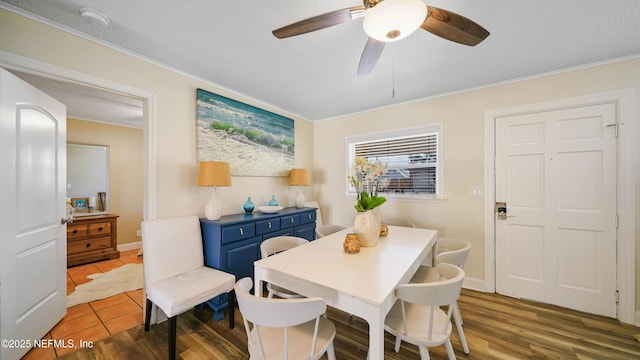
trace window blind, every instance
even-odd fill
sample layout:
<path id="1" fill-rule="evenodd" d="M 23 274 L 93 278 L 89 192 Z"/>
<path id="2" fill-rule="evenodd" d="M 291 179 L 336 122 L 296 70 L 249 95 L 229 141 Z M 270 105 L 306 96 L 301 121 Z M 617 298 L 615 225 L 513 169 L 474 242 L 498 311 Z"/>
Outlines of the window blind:
<path id="1" fill-rule="evenodd" d="M 387 172 L 384 176 L 386 186 L 380 190 L 384 193 L 438 195 L 439 161 L 439 128 L 430 127 L 428 131 L 422 131 L 418 134 L 398 136 L 391 138 L 370 139 L 359 141 L 354 141 L 349 143 L 350 150 L 349 163 L 351 173 L 356 157 L 363 157 L 370 161 L 379 161 L 387 165 Z"/>

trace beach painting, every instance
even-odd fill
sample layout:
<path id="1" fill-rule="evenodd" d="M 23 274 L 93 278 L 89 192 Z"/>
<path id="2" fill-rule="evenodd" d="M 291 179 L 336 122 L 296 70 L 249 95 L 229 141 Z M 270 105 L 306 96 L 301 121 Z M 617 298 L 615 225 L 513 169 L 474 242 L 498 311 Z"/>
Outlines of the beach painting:
<path id="1" fill-rule="evenodd" d="M 231 169 L 231 174 L 235 176 L 288 176 L 290 169 L 294 167 L 294 121 L 289 118 L 219 95 L 197 88 L 197 102 L 196 106 L 197 118 L 197 152 L 198 162 L 212 160 L 229 162 Z"/>

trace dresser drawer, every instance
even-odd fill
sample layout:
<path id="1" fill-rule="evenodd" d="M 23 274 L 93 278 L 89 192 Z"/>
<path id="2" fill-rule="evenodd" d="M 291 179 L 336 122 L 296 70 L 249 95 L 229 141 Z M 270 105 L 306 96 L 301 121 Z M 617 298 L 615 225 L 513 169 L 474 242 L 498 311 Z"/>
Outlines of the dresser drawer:
<path id="1" fill-rule="evenodd" d="M 111 226 L 112 228 L 111 222 L 104 222 L 102 223 L 89 224 L 88 227 L 88 232 L 90 236 L 105 234 L 111 234 L 112 230 Z"/>
<path id="2" fill-rule="evenodd" d="M 313 212 L 309 212 L 302 214 L 300 214 L 300 224 L 302 224 L 311 223 L 316 221 L 316 213 L 314 210 Z"/>
<path id="3" fill-rule="evenodd" d="M 255 223 L 246 223 L 246 224 L 235 226 L 226 227 L 222 229 L 222 243 L 224 244 L 252 237 L 255 235 Z"/>
<path id="4" fill-rule="evenodd" d="M 273 218 L 273 219 L 261 221 L 256 222 L 256 233 L 259 234 L 263 234 L 272 232 L 276 231 L 280 229 L 280 219 L 278 218 Z"/>
<path id="5" fill-rule="evenodd" d="M 73 239 L 87 236 L 88 234 L 88 225 L 69 225 L 67 228 L 67 239 Z"/>
<path id="6" fill-rule="evenodd" d="M 300 224 L 300 216 L 301 215 L 297 214 L 296 215 L 292 215 L 286 216 L 281 217 L 281 228 L 286 228 L 295 226 Z"/>
<path id="7" fill-rule="evenodd" d="M 111 239 L 110 235 L 105 237 L 101 237 L 89 238 L 83 240 L 69 241 L 67 244 L 67 254 L 73 254 L 96 250 L 105 249 L 111 247 Z"/>

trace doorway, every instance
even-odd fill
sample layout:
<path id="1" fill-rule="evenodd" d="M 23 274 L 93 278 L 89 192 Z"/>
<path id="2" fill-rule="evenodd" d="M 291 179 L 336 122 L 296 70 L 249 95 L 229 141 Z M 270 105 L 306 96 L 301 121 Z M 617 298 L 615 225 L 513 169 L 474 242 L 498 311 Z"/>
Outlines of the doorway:
<path id="1" fill-rule="evenodd" d="M 492 264 L 485 267 L 485 280 L 486 290 L 493 292 L 498 289 L 496 281 L 502 274 L 497 274 L 498 271 L 505 272 L 504 267 L 500 268 L 498 264 L 505 259 L 498 259 L 500 248 L 496 243 L 500 235 L 500 224 L 497 219 L 496 201 L 501 201 L 498 186 L 503 186 L 499 183 L 497 171 L 497 145 L 501 140 L 497 139 L 500 120 L 543 113 L 593 106 L 612 106 L 615 125 L 606 129 L 617 133 L 615 139 L 618 148 L 614 153 L 614 161 L 619 165 L 615 171 L 616 181 L 614 187 L 615 205 L 611 216 L 617 224 L 617 246 L 612 256 L 617 262 L 613 271 L 619 275 L 617 287 L 618 303 L 613 316 L 624 322 L 633 324 L 635 320 L 635 257 L 634 220 L 635 214 L 634 203 L 632 145 L 633 124 L 632 119 L 633 99 L 632 92 L 628 90 L 549 102 L 488 111 L 485 115 L 485 138 L 486 142 L 485 163 L 486 170 L 485 177 L 485 264 Z M 530 297 L 526 294 L 509 294 L 516 297 Z M 610 295 L 615 306 L 616 291 Z M 591 244 L 598 243 L 594 236 Z M 534 229 L 521 227 L 521 231 Z M 506 216 L 514 216 L 507 211 Z M 532 236 L 535 231 L 527 233 Z M 583 238 L 579 236 L 572 239 Z M 554 300 L 542 300 L 550 302 Z"/>
<path id="2" fill-rule="evenodd" d="M 122 94 L 142 101 L 143 114 L 142 121 L 143 143 L 143 185 L 142 218 L 156 218 L 156 166 L 155 139 L 156 115 L 155 94 L 136 88 L 72 71 L 35 60 L 6 52 L 0 52 L 0 66 L 10 70 L 29 73 L 37 76 L 75 83 L 112 93 Z"/>
<path id="3" fill-rule="evenodd" d="M 93 76 L 76 72 L 17 55 L 5 52 L 0 52 L 0 66 L 10 70 L 29 74 L 34 76 L 78 85 L 76 92 L 90 89 L 107 94 L 115 94 L 119 96 L 134 99 L 142 104 L 142 119 L 141 126 L 143 134 L 143 164 L 144 168 L 143 177 L 144 186 L 142 204 L 142 218 L 154 218 L 156 211 L 156 185 L 155 136 L 156 117 L 155 112 L 155 95 L 147 91 Z"/>

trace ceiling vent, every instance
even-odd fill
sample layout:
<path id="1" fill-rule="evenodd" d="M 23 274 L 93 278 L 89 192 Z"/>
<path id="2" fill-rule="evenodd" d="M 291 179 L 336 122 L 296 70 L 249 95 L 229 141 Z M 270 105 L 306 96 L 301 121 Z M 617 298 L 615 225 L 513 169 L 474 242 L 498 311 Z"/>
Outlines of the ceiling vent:
<path id="1" fill-rule="evenodd" d="M 104 29 L 109 26 L 110 20 L 107 16 L 95 10 L 87 8 L 83 8 L 79 10 L 81 16 L 92 24 L 100 27 Z"/>

